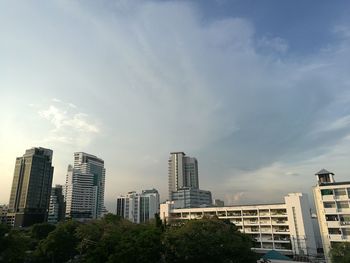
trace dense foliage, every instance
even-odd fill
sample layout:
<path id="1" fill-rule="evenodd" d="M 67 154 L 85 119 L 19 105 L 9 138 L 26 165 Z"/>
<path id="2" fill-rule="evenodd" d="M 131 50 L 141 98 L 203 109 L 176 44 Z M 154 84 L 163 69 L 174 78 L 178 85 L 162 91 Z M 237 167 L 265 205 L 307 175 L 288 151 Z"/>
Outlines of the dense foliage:
<path id="1" fill-rule="evenodd" d="M 350 243 L 348 242 L 341 242 L 333 244 L 331 249 L 330 254 L 332 261 L 332 262 L 341 263 L 349 263 L 350 261 Z"/>
<path id="2" fill-rule="evenodd" d="M 48 224 L 37 224 L 29 229 L 13 230 L 4 225 L 0 225 L 0 262 L 50 262 L 54 263 L 67 262 L 95 262 L 119 262 L 124 263 L 139 262 L 152 263 L 157 262 L 161 263 L 192 262 L 218 262 L 245 263 L 256 262 L 256 256 L 250 249 L 252 244 L 250 238 L 236 230 L 235 226 L 229 223 L 213 219 L 192 220 L 165 227 L 158 218 L 147 224 L 135 224 L 114 215 L 109 214 L 100 220 L 95 220 L 84 224 L 73 221 L 62 222 L 56 226 Z"/>

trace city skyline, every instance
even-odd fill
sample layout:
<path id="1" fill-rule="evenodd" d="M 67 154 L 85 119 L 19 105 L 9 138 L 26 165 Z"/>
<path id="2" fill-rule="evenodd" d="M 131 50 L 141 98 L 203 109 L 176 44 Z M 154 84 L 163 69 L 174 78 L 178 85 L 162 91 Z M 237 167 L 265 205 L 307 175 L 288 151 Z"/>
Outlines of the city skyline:
<path id="1" fill-rule="evenodd" d="M 108 209 L 114 212 L 115 197 L 127 191 L 157 188 L 163 201 L 168 196 L 167 163 L 169 152 L 183 151 L 198 159 L 201 188 L 211 190 L 214 198 L 222 199 L 228 204 L 256 203 L 264 196 L 266 202 L 277 201 L 289 191 L 304 192 L 311 196 L 311 186 L 315 185 L 315 173 L 323 168 L 336 172 L 338 181 L 348 181 L 350 166 L 350 77 L 348 73 L 350 57 L 350 19 L 347 13 L 350 3 L 338 0 L 336 4 L 325 1 L 312 1 L 293 3 L 274 1 L 222 1 L 107 1 L 102 3 L 90 2 L 53 1 L 39 4 L 35 1 L 20 3 L 9 1 L 0 4 L 0 28 L 3 33 L 0 45 L 0 90 L 3 101 L 0 107 L 0 171 L 2 182 L 0 186 L 0 204 L 8 204 L 16 158 L 32 146 L 53 149 L 54 183 L 64 185 L 67 167 L 74 152 L 89 152 L 104 159 L 107 172 L 105 202 Z"/>

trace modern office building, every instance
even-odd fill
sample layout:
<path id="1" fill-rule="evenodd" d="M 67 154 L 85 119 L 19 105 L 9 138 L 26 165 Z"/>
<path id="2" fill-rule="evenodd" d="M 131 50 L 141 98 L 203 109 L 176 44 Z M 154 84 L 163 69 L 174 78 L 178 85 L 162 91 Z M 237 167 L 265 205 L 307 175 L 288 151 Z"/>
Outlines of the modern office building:
<path id="1" fill-rule="evenodd" d="M 8 210 L 8 206 L 6 205 L 0 205 L 0 223 L 4 223 L 5 225 L 6 221 L 6 218 Z"/>
<path id="2" fill-rule="evenodd" d="M 134 223 L 143 223 L 148 221 L 154 218 L 156 213 L 159 213 L 159 193 L 155 188 L 150 190 L 143 190 L 141 194 L 139 194 L 134 191 L 130 192 L 125 196 L 122 195 L 117 197 L 117 201 L 116 214 L 124 218 L 129 220 Z"/>
<path id="3" fill-rule="evenodd" d="M 52 150 L 38 147 L 27 150 L 23 156 L 16 159 L 13 181 L 11 190 L 7 220 L 8 224 L 14 227 L 26 227 L 36 223 L 41 223 L 46 221 L 49 204 L 53 174 L 52 157 L 53 153 Z"/>
<path id="4" fill-rule="evenodd" d="M 212 197 L 210 191 L 202 190 L 199 189 L 198 162 L 196 158 L 186 156 L 184 152 L 171 152 L 168 162 L 168 182 L 169 200 L 174 202 L 175 208 L 183 208 L 205 206 L 212 205 Z"/>
<path id="5" fill-rule="evenodd" d="M 104 161 L 96 156 L 82 152 L 74 153 L 74 166 L 69 165 L 68 168 L 64 193 L 66 205 L 66 217 L 82 221 L 99 218 L 103 215 L 104 207 L 105 173 Z"/>
<path id="6" fill-rule="evenodd" d="M 54 187 L 52 187 L 50 198 L 50 201 L 48 215 L 48 223 L 55 224 L 65 219 L 65 205 L 62 185 L 57 185 Z"/>
<path id="7" fill-rule="evenodd" d="M 178 191 L 181 188 L 188 187 L 196 189 L 200 188 L 199 187 L 198 172 L 198 163 L 196 158 L 186 156 L 184 152 L 171 152 L 168 162 L 168 179 L 169 197 L 170 201 L 172 197 L 172 192 Z"/>
<path id="8" fill-rule="evenodd" d="M 213 205 L 212 200 L 212 196 L 210 191 L 198 189 L 197 188 L 183 187 L 185 188 L 181 188 L 174 192 L 172 192 L 172 197 L 171 199 L 174 203 L 174 208 L 187 208 L 194 207 L 207 206 L 211 206 Z"/>
<path id="9" fill-rule="evenodd" d="M 160 205 L 160 216 L 163 221 L 172 224 L 183 220 L 200 219 L 204 217 L 216 217 L 220 219 L 230 220 L 230 222 L 234 223 L 240 231 L 249 235 L 255 240 L 253 249 L 259 253 L 265 253 L 273 249 L 289 256 L 310 257 L 316 256 L 317 251 L 307 195 L 300 193 L 291 193 L 284 197 L 284 202 L 276 204 L 268 204 L 240 205 L 220 207 L 211 207 L 191 208 L 175 209 L 173 200 Z"/>
<path id="10" fill-rule="evenodd" d="M 318 180 L 317 185 L 313 187 L 314 198 L 323 246 L 324 253 L 327 262 L 332 262 L 329 256 L 330 248 L 335 244 L 341 242 L 350 242 L 350 181 L 344 182 L 336 182 L 334 179 L 334 173 L 328 171 L 324 169 L 315 174 Z"/>

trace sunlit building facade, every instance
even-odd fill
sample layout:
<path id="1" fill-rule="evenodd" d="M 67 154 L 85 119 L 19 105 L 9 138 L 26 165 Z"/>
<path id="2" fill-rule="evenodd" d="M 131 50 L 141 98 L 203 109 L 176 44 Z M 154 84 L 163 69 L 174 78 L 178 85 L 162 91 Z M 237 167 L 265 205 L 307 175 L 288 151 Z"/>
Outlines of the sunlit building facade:
<path id="1" fill-rule="evenodd" d="M 74 166 L 69 165 L 68 168 L 64 193 L 66 205 L 66 218 L 70 218 L 82 221 L 99 218 L 103 215 L 104 207 L 105 176 L 104 161 L 96 156 L 82 152 L 74 153 Z"/>
<path id="2" fill-rule="evenodd" d="M 315 174 L 317 177 L 317 185 L 313 187 L 314 198 L 323 246 L 324 253 L 327 262 L 331 262 L 329 254 L 331 248 L 334 244 L 342 242 L 350 242 L 350 181 L 346 182 L 336 182 L 334 179 L 334 173 L 328 171 L 324 169 Z"/>
<path id="3" fill-rule="evenodd" d="M 53 178 L 53 170 L 52 161 L 53 151 L 49 149 L 39 147 L 28 149 L 22 157 L 18 157 L 16 161 L 12 185 L 7 216 L 7 223 L 14 227 L 26 227 L 37 223 L 41 223 L 47 221 L 47 216 L 50 198 L 52 180 Z"/>
<path id="4" fill-rule="evenodd" d="M 241 205 L 218 207 L 187 208 L 179 209 L 174 208 L 174 201 L 169 201 L 160 205 L 160 216 L 163 221 L 169 224 L 177 223 L 186 220 L 191 220 L 214 217 L 232 222 L 237 226 L 238 230 L 252 237 L 254 241 L 254 250 L 259 253 L 265 253 L 273 249 L 289 256 L 312 257 L 316 256 L 317 251 L 310 210 L 307 195 L 300 193 L 291 193 L 284 197 L 284 203 L 273 204 L 249 205 Z"/>

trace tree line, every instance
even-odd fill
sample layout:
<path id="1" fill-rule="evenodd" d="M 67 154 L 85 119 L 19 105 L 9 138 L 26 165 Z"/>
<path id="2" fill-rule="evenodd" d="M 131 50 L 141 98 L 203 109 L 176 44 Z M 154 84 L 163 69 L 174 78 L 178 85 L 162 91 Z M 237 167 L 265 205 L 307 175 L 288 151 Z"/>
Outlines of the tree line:
<path id="1" fill-rule="evenodd" d="M 0 262 L 56 263 L 71 262 L 98 263 L 111 262 L 129 263 L 133 262 L 158 263 L 186 263 L 205 262 L 242 263 L 255 263 L 258 257 L 251 249 L 253 243 L 250 237 L 239 232 L 235 226 L 229 222 L 216 219 L 209 219 L 193 220 L 175 224 L 168 226 L 164 225 L 158 217 L 153 221 L 146 224 L 134 224 L 115 215 L 107 214 L 104 218 L 83 223 L 75 221 L 68 221 L 53 225 L 45 223 L 35 225 L 27 229 L 11 229 L 4 225 L 0 225 Z"/>

